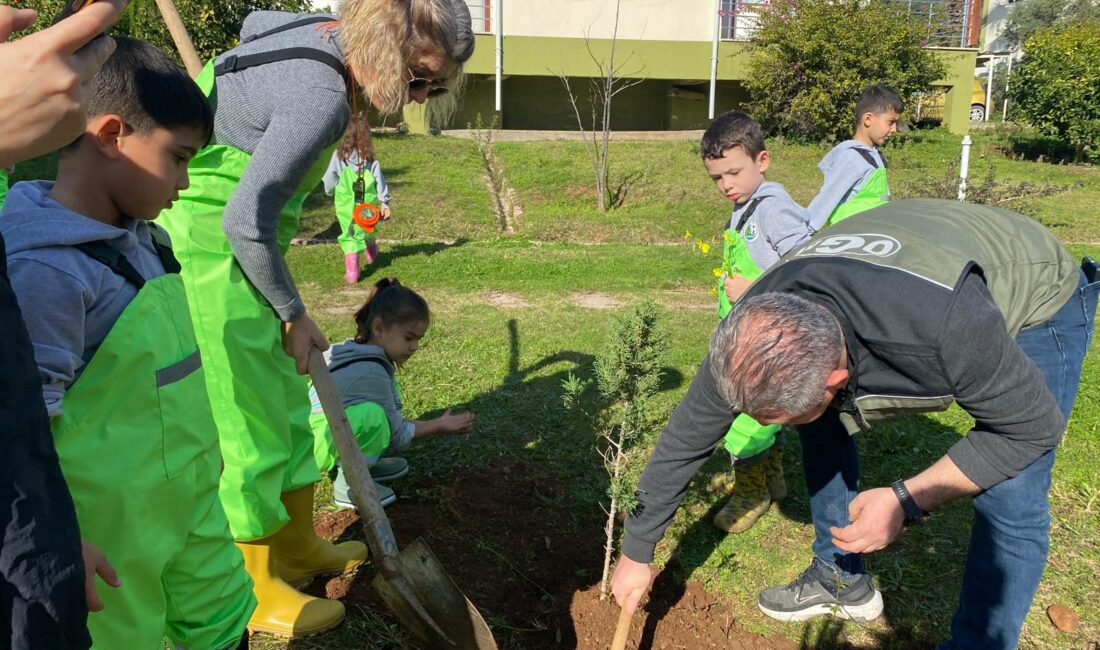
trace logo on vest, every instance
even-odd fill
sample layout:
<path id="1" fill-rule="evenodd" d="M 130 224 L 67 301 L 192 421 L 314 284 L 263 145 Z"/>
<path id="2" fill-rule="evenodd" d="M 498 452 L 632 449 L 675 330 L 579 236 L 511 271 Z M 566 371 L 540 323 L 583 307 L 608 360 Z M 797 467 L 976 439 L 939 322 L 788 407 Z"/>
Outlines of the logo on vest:
<path id="1" fill-rule="evenodd" d="M 880 234 L 854 234 L 852 235 L 837 235 L 827 236 L 819 240 L 812 242 L 797 252 L 796 256 L 809 256 L 813 255 L 822 256 L 834 255 L 884 257 L 892 256 L 900 250 L 901 245 L 895 238 Z"/>
<path id="2" fill-rule="evenodd" d="M 751 222 L 746 228 L 744 237 L 746 242 L 752 242 L 757 238 L 759 233 L 757 225 L 755 222 Z"/>

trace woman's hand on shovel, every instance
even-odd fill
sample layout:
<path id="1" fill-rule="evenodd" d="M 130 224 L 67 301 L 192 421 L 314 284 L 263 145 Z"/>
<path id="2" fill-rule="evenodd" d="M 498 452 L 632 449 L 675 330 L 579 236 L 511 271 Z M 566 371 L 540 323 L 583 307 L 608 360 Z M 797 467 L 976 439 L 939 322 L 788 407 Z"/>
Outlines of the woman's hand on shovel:
<path id="1" fill-rule="evenodd" d="M 649 564 L 637 562 L 624 555 L 620 555 L 615 568 L 611 583 L 611 589 L 620 607 L 631 614 L 635 612 L 641 600 L 649 588 L 652 581 L 652 571 Z"/>

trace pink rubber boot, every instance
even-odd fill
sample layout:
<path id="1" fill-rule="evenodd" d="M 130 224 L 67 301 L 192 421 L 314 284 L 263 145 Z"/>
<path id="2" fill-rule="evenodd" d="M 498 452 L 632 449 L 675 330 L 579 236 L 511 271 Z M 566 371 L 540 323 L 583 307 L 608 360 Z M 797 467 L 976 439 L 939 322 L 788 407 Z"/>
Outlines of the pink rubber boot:
<path id="1" fill-rule="evenodd" d="M 377 259 L 378 255 L 378 248 L 377 241 L 373 240 L 368 244 L 365 257 L 366 257 L 367 264 L 372 264 Z"/>
<path id="2" fill-rule="evenodd" d="M 360 267 L 358 254 L 353 252 L 345 254 L 345 272 L 344 279 L 347 284 L 355 284 L 358 282 L 360 275 Z"/>

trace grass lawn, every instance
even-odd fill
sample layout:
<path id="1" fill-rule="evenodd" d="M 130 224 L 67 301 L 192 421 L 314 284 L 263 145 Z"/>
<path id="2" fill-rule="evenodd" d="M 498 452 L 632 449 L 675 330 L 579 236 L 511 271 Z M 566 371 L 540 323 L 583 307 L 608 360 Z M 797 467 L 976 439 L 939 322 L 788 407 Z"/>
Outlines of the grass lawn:
<path id="1" fill-rule="evenodd" d="M 427 444 L 409 454 L 413 464 L 444 475 L 458 467 L 505 456 L 548 464 L 571 485 L 578 503 L 595 510 L 605 481 L 592 447 L 595 434 L 559 411 L 560 380 L 570 371 L 586 377 L 614 316 L 646 298 L 662 305 L 672 345 L 669 379 L 657 402 L 666 417 L 686 389 L 716 321 L 708 291 L 716 250 L 705 256 L 693 249 L 684 232 L 714 240 L 730 209 L 703 173 L 694 142 L 613 142 L 612 187 L 626 184 L 624 205 L 601 216 L 595 210 L 588 162 L 581 142 L 498 142 L 495 149 L 524 210 L 523 227 L 511 238 L 497 232 L 472 142 L 450 138 L 380 137 L 375 141 L 393 187 L 395 220 L 381 229 L 384 255 L 370 276 L 395 275 L 425 293 L 436 315 L 423 350 L 403 373 L 410 413 L 428 417 L 453 404 L 475 404 L 479 411 L 477 433 L 466 440 Z M 946 635 L 955 604 L 968 537 L 971 506 L 966 502 L 952 503 L 868 562 L 886 595 L 886 616 L 874 625 L 804 625 L 775 623 L 754 609 L 758 590 L 794 577 L 807 563 L 812 534 L 796 439 L 785 453 L 790 497 L 744 536 L 723 536 L 708 524 L 717 499 L 704 488 L 708 476 L 724 466 L 716 456 L 697 478 L 658 552 L 681 578 L 698 580 L 732 604 L 750 628 L 826 646 L 839 639 L 870 646 L 923 646 Z M 1100 637 L 1100 552 L 1097 521 L 1100 492 L 1094 469 L 1100 458 L 1100 362 L 1095 351 L 1088 359 L 1081 394 L 1054 473 L 1051 559 L 1023 635 L 1023 647 L 1077 648 Z M 1100 168 L 1027 161 L 1013 156 L 1011 135 L 1001 132 L 974 133 L 971 180 L 981 180 L 992 165 L 999 180 L 1054 185 L 1060 192 L 1040 198 L 1023 195 L 1002 205 L 1029 214 L 1054 230 L 1076 255 L 1100 255 Z M 938 458 L 970 424 L 957 407 L 947 413 L 892 421 L 861 437 L 864 486 L 879 486 L 911 474 Z M 365 295 L 369 279 L 354 289 L 342 286 L 339 250 L 330 245 L 295 248 L 289 258 L 307 301 L 333 340 L 351 334 L 351 314 Z M 907 134 L 887 150 L 895 195 L 914 195 L 924 181 L 942 178 L 959 150 L 958 137 L 939 130 Z M 771 179 L 784 183 L 797 201 L 807 203 L 821 184 L 815 165 L 827 148 L 771 141 Z M 1074 636 L 1056 632 L 1045 616 L 1045 607 L 1057 601 L 1075 608 L 1084 623 Z M 329 203 L 317 198 L 309 203 L 303 235 L 325 232 L 332 222 Z M 647 459 L 653 439 L 636 450 L 635 470 Z M 600 540 L 592 539 L 592 553 L 600 553 Z"/>
<path id="2" fill-rule="evenodd" d="M 711 287 L 718 246 L 704 256 L 684 234 L 714 242 L 731 209 L 703 172 L 694 142 L 612 142 L 612 188 L 623 186 L 623 205 L 602 216 L 595 211 L 590 166 L 581 142 L 498 142 L 496 152 L 524 210 L 522 226 L 513 237 L 498 232 L 473 142 L 450 138 L 376 135 L 375 144 L 393 192 L 394 220 L 381 226 L 382 256 L 359 286 L 344 286 L 341 252 L 332 244 L 293 247 L 288 259 L 308 307 L 332 341 L 352 334 L 352 316 L 375 278 L 394 275 L 424 294 L 433 309 L 433 324 L 420 352 L 401 373 L 408 416 L 428 419 L 455 405 L 478 412 L 476 433 L 464 438 L 432 440 L 406 454 L 417 474 L 443 478 L 461 468 L 484 467 L 504 458 L 545 466 L 570 489 L 572 508 L 597 515 L 606 481 L 595 447 L 597 423 L 562 410 L 560 383 L 570 372 L 586 379 L 617 314 L 648 298 L 661 305 L 671 346 L 657 417 L 666 419 L 694 375 L 716 321 Z M 810 646 L 925 647 L 945 636 L 955 604 L 968 540 L 971 505 L 959 501 L 938 510 L 929 522 L 905 532 L 896 544 L 868 559 L 886 599 L 886 615 L 875 624 L 782 624 L 761 615 L 755 607 L 756 592 L 794 577 L 807 565 L 812 534 L 796 436 L 790 436 L 784 462 L 791 495 L 747 534 L 727 537 L 708 523 L 718 499 L 705 489 L 709 475 L 726 468 L 718 455 L 698 475 L 658 551 L 658 562 L 684 580 L 699 581 L 739 613 L 741 624 L 764 634 L 785 636 Z M 1082 648 L 1100 640 L 1100 485 L 1095 476 L 1100 457 L 1100 358 L 1096 349 L 1087 359 L 1080 396 L 1053 473 L 1051 558 L 1023 634 L 1024 648 Z M 1100 168 L 1017 160 L 1010 132 L 975 132 L 971 179 L 982 179 L 991 165 L 1001 180 L 1045 184 L 1061 190 L 1049 197 L 1020 196 L 1002 204 L 1030 215 L 1050 227 L 1075 254 L 1100 256 Z M 945 413 L 891 421 L 860 437 L 864 486 L 880 486 L 917 472 L 939 457 L 970 426 L 967 416 L 956 408 Z M 959 149 L 957 137 L 938 129 L 901 136 L 886 151 L 895 196 L 911 195 L 927 180 L 942 178 Z M 816 164 L 827 147 L 769 142 L 773 160 L 769 178 L 783 183 L 798 202 L 807 203 L 821 184 Z M 401 633 L 366 609 L 351 608 L 346 629 L 374 638 L 378 648 L 400 644 Z M 331 201 L 317 194 L 308 201 L 301 236 L 334 236 Z M 354 632 L 344 631 L 290 644 L 257 637 L 263 648 L 344 648 Z M 1065 603 L 1079 614 L 1082 624 L 1072 636 L 1054 630 L 1043 611 L 1052 603 Z M 656 441 L 654 433 L 634 451 L 632 471 L 639 471 Z M 50 174 L 49 161 L 18 170 L 17 177 Z M 576 539 L 601 555 L 601 539 Z"/>

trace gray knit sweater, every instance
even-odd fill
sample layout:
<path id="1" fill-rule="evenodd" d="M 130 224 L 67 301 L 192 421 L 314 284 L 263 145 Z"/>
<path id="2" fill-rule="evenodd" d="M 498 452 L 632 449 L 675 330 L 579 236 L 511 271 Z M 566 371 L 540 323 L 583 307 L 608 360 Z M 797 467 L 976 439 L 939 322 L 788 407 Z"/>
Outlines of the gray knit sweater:
<path id="1" fill-rule="evenodd" d="M 223 228 L 244 273 L 283 321 L 290 321 L 306 313 L 276 239 L 279 212 L 327 147 L 342 137 L 350 117 L 345 80 L 328 65 L 309 59 L 295 59 L 254 67 L 217 77 L 214 143 L 230 145 L 253 156 L 224 212 Z M 309 47 L 330 53 L 344 61 L 336 29 L 325 36 L 316 24 L 300 27 L 243 44 L 218 57 L 219 62 L 228 54 L 242 55 L 292 47 Z M 250 14 L 245 20 L 240 34 L 243 39 L 309 15 L 263 11 Z"/>

